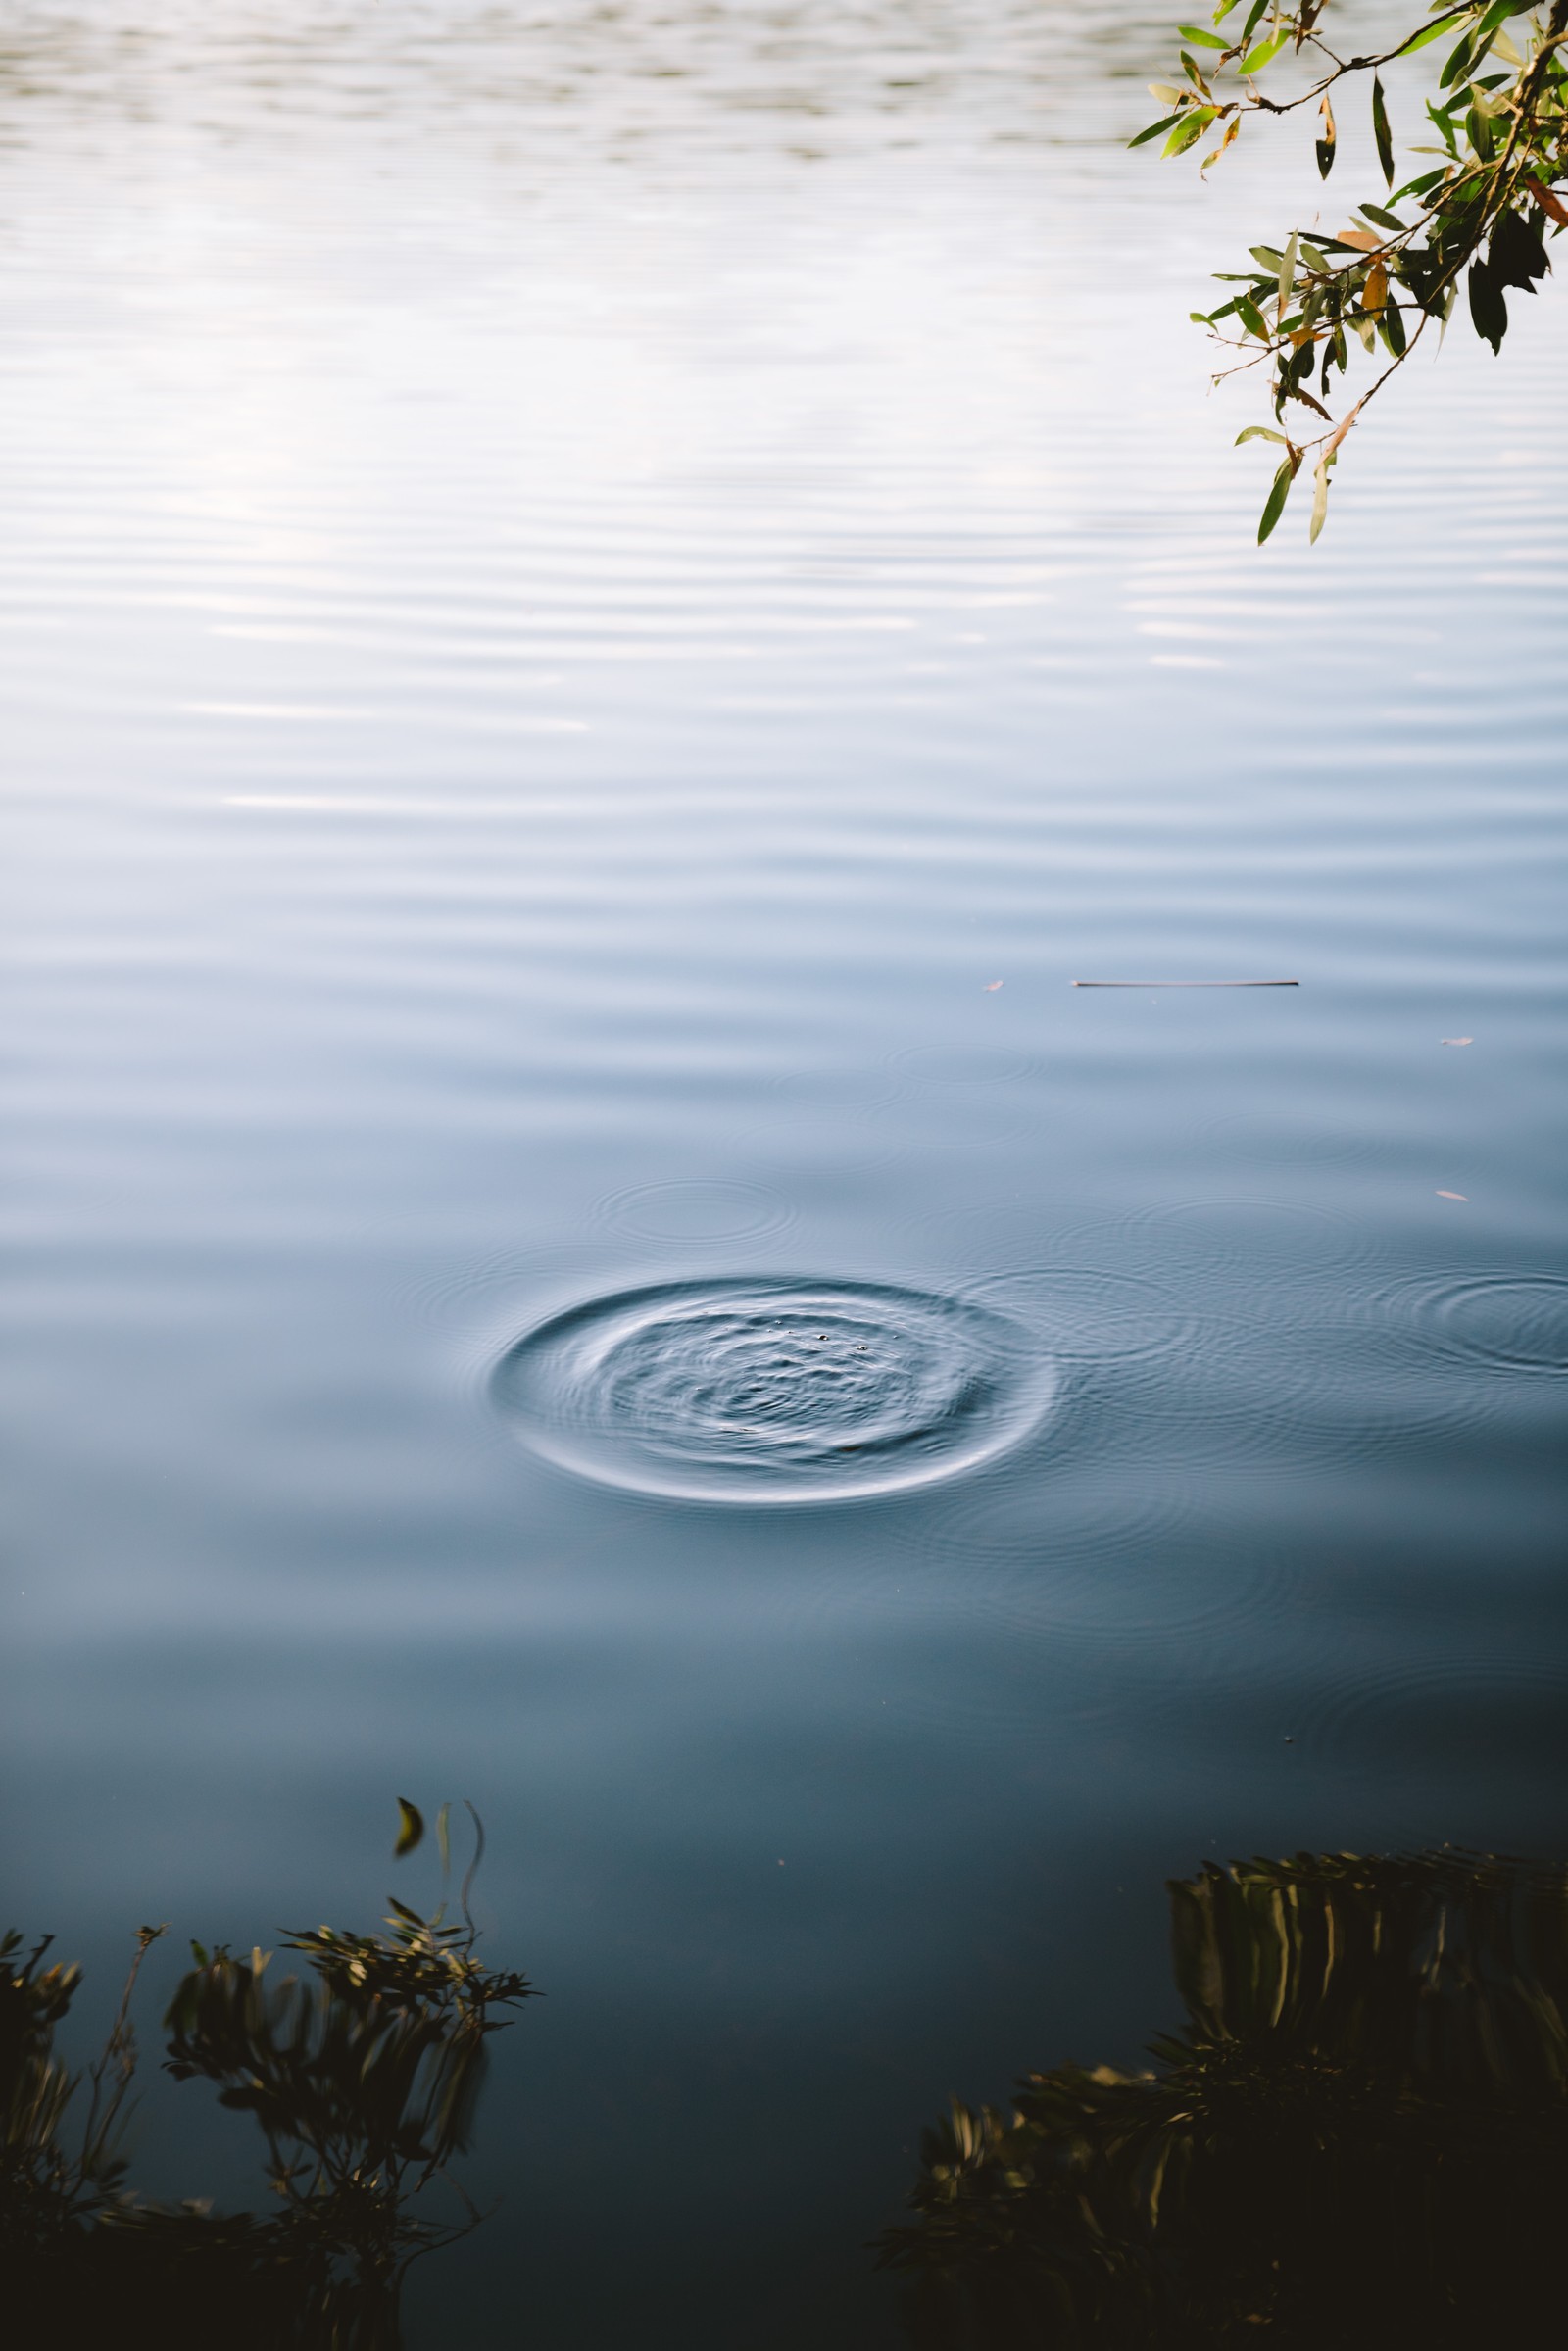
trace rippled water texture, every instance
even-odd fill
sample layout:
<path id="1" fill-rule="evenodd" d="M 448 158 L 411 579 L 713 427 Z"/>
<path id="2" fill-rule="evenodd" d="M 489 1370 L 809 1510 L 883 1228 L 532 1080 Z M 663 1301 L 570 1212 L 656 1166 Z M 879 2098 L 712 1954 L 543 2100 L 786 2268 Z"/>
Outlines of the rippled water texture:
<path id="1" fill-rule="evenodd" d="M 884 2351 L 898 2329 L 866 2256 L 949 2090 L 996 2101 L 1029 2065 L 1133 2063 L 1168 2013 L 1164 1882 L 1219 1855 L 1443 1844 L 1560 1853 L 1568 1690 L 1565 826 L 1568 265 L 1523 301 L 1496 360 L 1462 318 L 1360 417 L 1311 550 L 1302 488 L 1260 551 L 1267 410 L 1188 322 L 1250 246 L 1385 189 L 1356 109 L 1324 185 L 1304 115 L 1250 131 L 1209 175 L 1125 147 L 1173 50 L 1142 13 L 1015 0 L 474 5 L 467 0 L 12 0 L 0 38 L 0 710 L 4 726 L 0 1232 L 8 1256 L 8 1547 L 0 1573 L 8 1904 L 109 1985 L 138 1919 L 246 1950 L 290 1919 L 364 1924 L 439 1885 L 389 1854 L 394 1797 L 480 1808 L 487 1946 L 548 1991 L 501 2037 L 467 2183 L 496 2220 L 416 2272 L 413 2344 L 547 2351 Z M 135 2180 L 151 2195 L 255 2198 L 245 2125 L 166 2080 L 147 2097 Z M 1396 145 L 1418 139 L 1427 53 L 1387 79 Z M 1375 37 L 1380 6 L 1332 0 L 1348 48 Z M 1076 989 L 1146 976 L 1298 988 Z"/>
<path id="2" fill-rule="evenodd" d="M 972 1305 L 886 1286 L 741 1280 L 653 1288 L 591 1302 L 527 1334 L 505 1357 L 494 1378 L 495 1399 L 524 1442 L 548 1458 L 610 1484 L 671 1496 L 767 1503 L 892 1494 L 972 1468 L 1006 1448 L 1047 1410 L 1056 1381 L 1047 1361 L 1027 1355 L 1023 1330 Z"/>

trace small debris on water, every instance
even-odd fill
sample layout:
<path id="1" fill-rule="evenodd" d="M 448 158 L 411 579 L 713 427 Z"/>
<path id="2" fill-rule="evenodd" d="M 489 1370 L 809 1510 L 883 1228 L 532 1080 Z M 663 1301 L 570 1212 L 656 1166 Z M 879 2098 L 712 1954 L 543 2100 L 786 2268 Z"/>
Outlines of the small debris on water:
<path id="1" fill-rule="evenodd" d="M 1441 1040 L 1442 1044 L 1448 1047 L 1465 1047 L 1470 1045 L 1475 1041 L 1469 1036 L 1462 1037 L 1447 1037 Z"/>
<path id="2" fill-rule="evenodd" d="M 1456 1201 L 1467 1201 L 1469 1197 L 1456 1192 L 1439 1189 L 1435 1196 Z"/>
<path id="3" fill-rule="evenodd" d="M 1002 979 L 985 985 L 983 992 L 991 993 L 999 991 L 1005 984 Z"/>

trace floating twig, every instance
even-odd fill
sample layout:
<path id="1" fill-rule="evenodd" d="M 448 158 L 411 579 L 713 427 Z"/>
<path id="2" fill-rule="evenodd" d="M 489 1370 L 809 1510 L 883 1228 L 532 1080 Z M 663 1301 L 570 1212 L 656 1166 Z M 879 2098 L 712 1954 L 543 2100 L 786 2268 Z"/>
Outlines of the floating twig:
<path id="1" fill-rule="evenodd" d="M 1178 988 L 1296 988 L 1301 983 L 1296 979 L 1270 979 L 1266 980 L 1223 980 L 1124 982 L 1076 980 L 1071 983 L 1074 988 L 1116 988 L 1152 990 Z"/>

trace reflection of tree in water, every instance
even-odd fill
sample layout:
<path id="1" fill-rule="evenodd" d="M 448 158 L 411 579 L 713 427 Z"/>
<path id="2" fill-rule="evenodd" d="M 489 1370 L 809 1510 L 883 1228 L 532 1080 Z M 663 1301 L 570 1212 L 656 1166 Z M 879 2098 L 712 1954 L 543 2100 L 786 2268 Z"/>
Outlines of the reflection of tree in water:
<path id="1" fill-rule="evenodd" d="M 1568 1871 L 1444 1852 L 1393 1859 L 1331 1855 L 1215 1867 L 1171 1887 L 1175 1978 L 1189 2014 L 1183 2032 L 1153 2043 L 1154 2071 L 1140 2076 L 1065 2067 L 1024 2078 L 1010 2112 L 962 2107 L 925 2135 L 912 2224 L 887 2232 L 880 2260 L 910 2278 L 913 2338 L 931 2351 L 1014 2351 L 1033 2344 L 1099 2350 L 1271 2341 L 1308 2348 L 1411 2341 L 1526 2346 L 1560 2340 L 1568 2246 Z"/>
<path id="2" fill-rule="evenodd" d="M 1303 2351 L 1401 2343 L 1530 2346 L 1558 2340 L 1568 2204 L 1568 1870 L 1442 1852 L 1390 1860 L 1335 1855 L 1213 1868 L 1171 1888 L 1177 1984 L 1189 2016 L 1143 2076 L 1066 2067 L 1026 2077 L 1008 2113 L 961 2107 L 926 2135 L 912 2222 L 882 2239 L 881 2261 L 909 2279 L 913 2337 L 928 2351 L 1176 2351 L 1266 2339 Z M 156 2336 L 172 2347 L 219 2337 L 233 2351 L 396 2351 L 400 2285 L 412 2261 L 475 2225 L 428 2218 L 426 2200 L 468 2141 L 490 2035 L 532 1986 L 479 1962 L 466 1881 L 456 1921 L 394 1904 L 381 1932 L 364 1936 L 318 1928 L 287 1937 L 309 1973 L 280 1981 L 265 1956 L 199 1949 L 165 2017 L 170 2073 L 206 2080 L 263 2130 L 272 2206 L 267 2217 L 147 2205 L 126 2191 L 120 2142 L 136 2058 L 127 1988 L 101 2058 L 74 2077 L 54 2049 L 80 1977 L 13 1934 L 0 1942 L 0 2254 L 17 2337 L 70 2343 Z M 406 1807 L 400 1851 L 418 1842 L 423 1823 Z M 141 1930 L 136 1965 L 161 1932 Z"/>
<path id="3" fill-rule="evenodd" d="M 457 2224 L 426 2218 L 418 2204 L 467 2143 L 497 2009 L 531 1996 L 526 1978 L 484 1968 L 467 1900 L 471 1867 L 454 1923 L 393 1902 L 381 1933 L 358 1936 L 324 1927 L 290 1935 L 284 1946 L 308 1960 L 310 1978 L 275 1980 L 268 1954 L 191 1948 L 196 1963 L 179 1984 L 166 2018 L 169 2072 L 217 2083 L 222 2105 L 255 2115 L 265 2136 L 272 2212 L 222 2216 L 198 2203 L 169 2211 L 126 2193 L 120 2140 L 137 2055 L 128 2011 L 137 1967 L 162 1929 L 140 1930 L 137 1959 L 102 2057 L 80 2079 L 55 2055 L 54 2036 L 79 1985 L 77 1968 L 46 1965 L 47 1944 L 27 1950 L 15 1933 L 0 1941 L 0 2249 L 12 2321 L 37 2338 L 75 2343 L 146 2334 L 172 2345 L 219 2336 L 237 2351 L 394 2351 L 401 2284 L 412 2260 L 475 2225 L 470 2206 Z M 405 1804 L 399 1853 L 420 1841 L 423 1821 Z M 446 1811 L 437 1828 L 446 1860 Z"/>

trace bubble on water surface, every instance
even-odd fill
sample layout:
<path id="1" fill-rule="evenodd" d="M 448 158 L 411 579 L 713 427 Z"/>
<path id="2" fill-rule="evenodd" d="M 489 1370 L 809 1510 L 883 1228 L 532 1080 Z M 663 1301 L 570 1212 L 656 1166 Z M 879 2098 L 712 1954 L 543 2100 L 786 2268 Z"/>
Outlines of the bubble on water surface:
<path id="1" fill-rule="evenodd" d="M 596 1481 L 671 1497 L 797 1503 L 886 1494 L 951 1477 L 1005 1450 L 1041 1419 L 1058 1389 L 1059 1371 L 1020 1325 L 983 1306 L 895 1285 L 735 1278 L 647 1286 L 592 1300 L 551 1318 L 517 1340 L 497 1364 L 492 1383 L 495 1404 L 522 1441 L 545 1458 Z"/>

